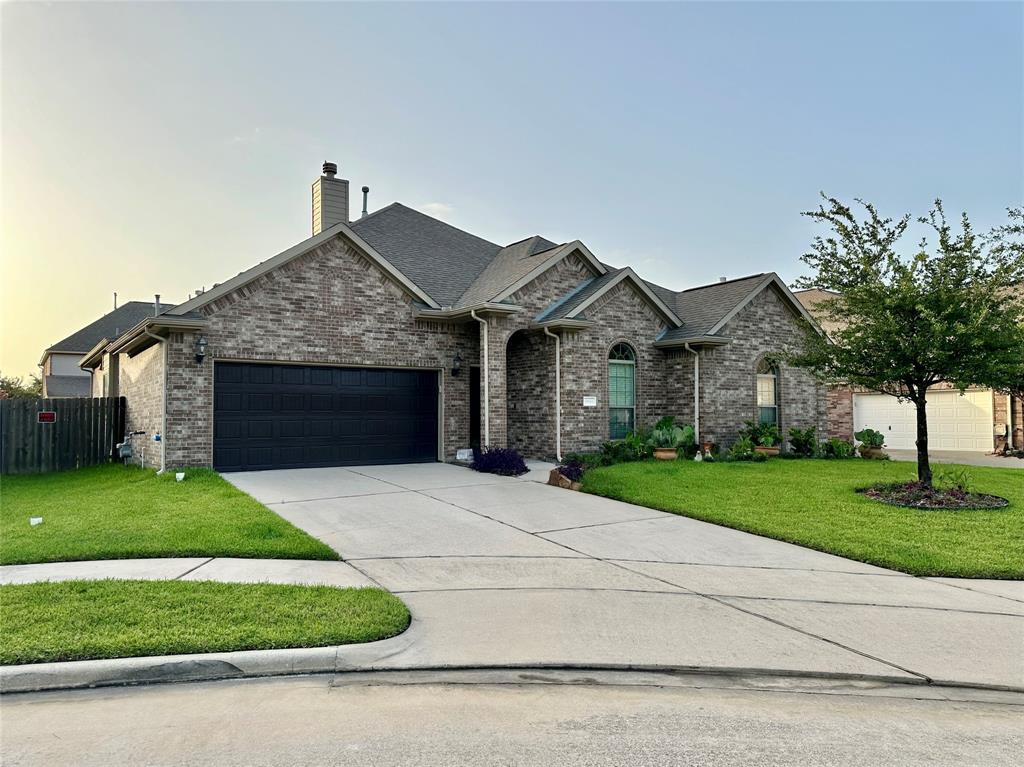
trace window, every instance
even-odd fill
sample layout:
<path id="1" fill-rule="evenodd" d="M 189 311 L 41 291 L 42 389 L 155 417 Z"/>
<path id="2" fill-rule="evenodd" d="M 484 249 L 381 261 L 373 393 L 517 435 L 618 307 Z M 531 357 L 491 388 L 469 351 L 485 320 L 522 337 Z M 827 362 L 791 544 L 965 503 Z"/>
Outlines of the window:
<path id="1" fill-rule="evenodd" d="M 621 343 L 615 345 L 609 354 L 608 372 L 609 402 L 609 439 L 621 439 L 634 429 L 635 415 L 635 354 L 629 345 Z"/>
<path id="2" fill-rule="evenodd" d="M 761 424 L 774 424 L 779 425 L 778 398 L 778 371 L 772 364 L 766 361 L 762 361 L 758 364 L 756 377 L 757 393 L 758 419 Z"/>

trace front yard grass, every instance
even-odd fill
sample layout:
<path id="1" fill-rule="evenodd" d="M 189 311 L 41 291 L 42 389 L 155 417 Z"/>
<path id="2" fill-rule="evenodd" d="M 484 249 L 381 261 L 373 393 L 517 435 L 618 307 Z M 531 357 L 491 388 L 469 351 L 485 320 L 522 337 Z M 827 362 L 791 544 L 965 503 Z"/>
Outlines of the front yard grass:
<path id="1" fill-rule="evenodd" d="M 0 486 L 0 565 L 63 561 L 131 558 L 217 556 L 251 558 L 338 559 L 338 554 L 325 544 L 308 535 L 234 487 L 212 470 L 187 469 L 184 482 L 176 482 L 172 472 L 158 477 L 154 471 L 114 464 L 52 474 L 4 477 Z M 43 523 L 30 527 L 29 517 L 43 517 Z"/>
<path id="2" fill-rule="evenodd" d="M 324 586 L 219 583 L 211 582 L 98 580 L 0 586 L 0 603 L 4 626 L 0 636 L 0 665 L 206 652 L 324 646 L 375 641 L 396 635 L 409 627 L 409 611 L 399 599 L 380 589 L 342 589 Z"/>
<path id="3" fill-rule="evenodd" d="M 972 479 L 972 490 L 1002 496 L 1011 501 L 1009 507 L 994 511 L 922 511 L 885 505 L 854 492 L 873 483 L 915 479 L 914 463 L 864 460 L 772 460 L 762 463 L 697 463 L 690 461 L 624 463 L 588 471 L 583 478 L 584 491 L 691 517 L 916 575 L 981 578 L 1024 579 L 1024 470 L 965 467 Z M 953 466 L 934 465 L 936 478 Z"/>

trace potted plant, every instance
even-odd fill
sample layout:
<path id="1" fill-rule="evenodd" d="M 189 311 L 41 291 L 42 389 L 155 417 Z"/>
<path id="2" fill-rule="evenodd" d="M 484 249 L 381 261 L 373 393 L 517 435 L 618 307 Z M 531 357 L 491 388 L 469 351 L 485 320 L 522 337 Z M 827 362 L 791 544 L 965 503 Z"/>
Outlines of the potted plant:
<path id="1" fill-rule="evenodd" d="M 866 428 L 855 433 L 854 436 L 860 443 L 859 450 L 861 456 L 868 459 L 878 459 L 884 457 L 885 453 L 882 449 L 884 446 L 884 434 L 871 428 Z"/>
<path id="2" fill-rule="evenodd" d="M 657 422 L 651 433 L 648 443 L 653 450 L 655 458 L 661 460 L 676 460 L 678 456 L 678 447 L 694 442 L 693 428 L 689 426 L 682 427 L 676 424 L 673 416 L 665 416 Z"/>
<path id="3" fill-rule="evenodd" d="M 745 424 L 746 428 L 742 431 L 742 435 L 748 438 L 753 443 L 754 451 L 767 457 L 779 455 L 782 438 L 779 427 L 773 423 L 761 424 L 746 420 Z"/>

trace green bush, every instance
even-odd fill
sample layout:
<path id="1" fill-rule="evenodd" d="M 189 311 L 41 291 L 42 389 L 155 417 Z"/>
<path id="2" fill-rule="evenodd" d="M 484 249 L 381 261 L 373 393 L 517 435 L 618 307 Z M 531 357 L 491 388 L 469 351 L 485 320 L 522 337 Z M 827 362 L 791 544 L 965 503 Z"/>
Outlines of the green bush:
<path id="1" fill-rule="evenodd" d="M 675 449 L 695 443 L 695 436 L 693 427 L 688 425 L 684 426 L 677 425 L 673 416 L 665 416 L 658 421 L 651 433 L 647 444 L 653 448 L 660 448 Z"/>
<path id="2" fill-rule="evenodd" d="M 741 432 L 741 436 L 750 440 L 753 445 L 764 447 L 774 447 L 780 444 L 782 440 L 781 434 L 778 425 L 771 423 L 763 424 L 750 421 L 744 421 L 745 425 Z"/>
<path id="3" fill-rule="evenodd" d="M 755 445 L 749 436 L 741 436 L 731 447 L 728 454 L 729 459 L 736 461 L 752 461 L 755 454 Z"/>
<path id="4" fill-rule="evenodd" d="M 845 459 L 854 457 L 855 453 L 853 444 L 848 441 L 834 437 L 820 443 L 818 453 L 820 457 L 828 459 Z"/>
<path id="5" fill-rule="evenodd" d="M 870 428 L 866 428 L 853 434 L 855 439 L 859 441 L 865 446 L 871 448 L 883 448 L 885 439 L 883 433 Z"/>
<path id="6" fill-rule="evenodd" d="M 796 427 L 790 428 L 788 434 L 790 444 L 792 448 L 791 453 L 787 454 L 793 457 L 811 457 L 814 455 L 816 446 L 816 431 L 813 426 L 802 430 Z"/>

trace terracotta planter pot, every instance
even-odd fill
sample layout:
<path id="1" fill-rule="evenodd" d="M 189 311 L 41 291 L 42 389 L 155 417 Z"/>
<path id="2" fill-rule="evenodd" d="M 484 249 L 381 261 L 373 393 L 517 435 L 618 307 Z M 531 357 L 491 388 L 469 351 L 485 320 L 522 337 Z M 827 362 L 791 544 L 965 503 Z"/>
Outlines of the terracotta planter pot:
<path id="1" fill-rule="evenodd" d="M 659 460 L 676 460 L 678 456 L 677 448 L 654 448 L 654 457 Z"/>
<path id="2" fill-rule="evenodd" d="M 861 445 L 859 451 L 861 456 L 866 459 L 881 459 L 885 454 L 882 447 L 872 447 Z"/>
<path id="3" fill-rule="evenodd" d="M 755 446 L 755 452 L 771 457 L 778 456 L 780 452 L 780 447 L 776 446 L 772 447 L 759 446 Z"/>

